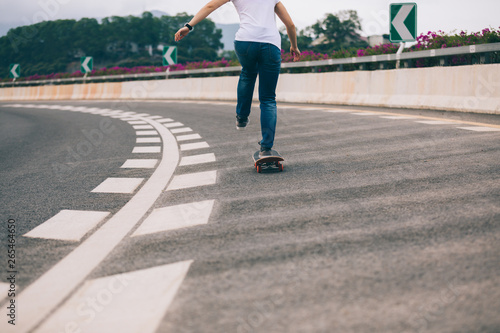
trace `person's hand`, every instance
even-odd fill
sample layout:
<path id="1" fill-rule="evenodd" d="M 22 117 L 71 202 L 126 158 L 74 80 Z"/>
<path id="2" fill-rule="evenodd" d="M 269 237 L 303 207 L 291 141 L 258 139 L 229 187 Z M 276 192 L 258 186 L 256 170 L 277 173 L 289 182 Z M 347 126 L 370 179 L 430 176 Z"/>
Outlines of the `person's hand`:
<path id="1" fill-rule="evenodd" d="M 187 27 L 182 27 L 184 28 L 179 29 L 177 33 L 175 35 L 175 41 L 177 42 L 184 38 L 186 36 L 187 36 L 190 31 Z"/>
<path id="2" fill-rule="evenodd" d="M 292 47 L 291 46 L 290 51 L 293 57 L 293 61 L 295 62 L 299 61 L 301 57 L 301 53 L 298 47 Z"/>

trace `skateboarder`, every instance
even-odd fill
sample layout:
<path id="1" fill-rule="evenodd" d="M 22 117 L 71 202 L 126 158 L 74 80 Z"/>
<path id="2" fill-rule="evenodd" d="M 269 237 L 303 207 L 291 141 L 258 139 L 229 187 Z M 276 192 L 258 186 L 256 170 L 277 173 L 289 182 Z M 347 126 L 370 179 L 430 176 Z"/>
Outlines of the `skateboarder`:
<path id="1" fill-rule="evenodd" d="M 261 114 L 261 125 L 262 139 L 260 143 L 260 156 L 267 156 L 272 155 L 277 118 L 276 90 L 281 64 L 281 38 L 276 25 L 275 14 L 279 17 L 286 27 L 291 44 L 290 52 L 292 53 L 294 62 L 300 60 L 300 52 L 298 48 L 295 26 L 285 7 L 280 0 L 212 0 L 207 4 L 182 28 L 175 35 L 175 40 L 178 41 L 187 36 L 193 27 L 215 10 L 226 3 L 232 1 L 240 17 L 240 26 L 235 39 L 235 50 L 242 67 L 237 90 L 236 125 L 238 129 L 243 129 L 248 125 L 256 79 L 259 74 L 259 95 Z"/>

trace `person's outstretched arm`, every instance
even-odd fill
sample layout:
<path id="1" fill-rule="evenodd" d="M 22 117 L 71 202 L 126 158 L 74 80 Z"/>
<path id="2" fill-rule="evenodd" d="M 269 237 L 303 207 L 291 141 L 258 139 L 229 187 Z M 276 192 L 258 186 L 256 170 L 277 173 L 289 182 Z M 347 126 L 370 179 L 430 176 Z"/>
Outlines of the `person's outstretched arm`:
<path id="1" fill-rule="evenodd" d="M 279 2 L 275 7 L 275 12 L 280 19 L 285 25 L 287 32 L 291 45 L 290 51 L 293 56 L 293 60 L 296 61 L 300 60 L 300 56 L 301 54 L 298 48 L 297 43 L 297 37 L 296 28 L 290 16 L 282 2 Z"/>
<path id="2" fill-rule="evenodd" d="M 203 7 L 191 20 L 188 24 L 193 27 L 204 19 L 214 11 L 220 7 L 231 0 L 212 0 Z M 184 38 L 190 31 L 187 27 L 182 27 L 175 35 L 175 41 L 178 41 Z"/>

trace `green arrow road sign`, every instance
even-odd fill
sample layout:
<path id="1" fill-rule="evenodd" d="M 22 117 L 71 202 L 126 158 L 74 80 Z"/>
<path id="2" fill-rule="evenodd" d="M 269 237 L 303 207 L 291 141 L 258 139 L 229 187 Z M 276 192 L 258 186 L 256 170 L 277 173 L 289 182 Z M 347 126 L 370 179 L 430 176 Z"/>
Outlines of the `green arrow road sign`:
<path id="1" fill-rule="evenodd" d="M 12 78 L 19 78 L 20 76 L 20 65 L 18 64 L 11 64 L 9 67 L 9 77 Z"/>
<path id="2" fill-rule="evenodd" d="M 177 64 L 177 47 L 175 46 L 164 46 L 163 53 L 163 66 L 165 66 Z"/>
<path id="3" fill-rule="evenodd" d="M 88 73 L 90 73 L 93 69 L 93 58 L 91 57 L 81 57 L 81 72 L 85 74 Z"/>
<path id="4" fill-rule="evenodd" d="M 390 5 L 390 42 L 412 42 L 416 40 L 417 34 L 417 3 L 395 3 Z"/>

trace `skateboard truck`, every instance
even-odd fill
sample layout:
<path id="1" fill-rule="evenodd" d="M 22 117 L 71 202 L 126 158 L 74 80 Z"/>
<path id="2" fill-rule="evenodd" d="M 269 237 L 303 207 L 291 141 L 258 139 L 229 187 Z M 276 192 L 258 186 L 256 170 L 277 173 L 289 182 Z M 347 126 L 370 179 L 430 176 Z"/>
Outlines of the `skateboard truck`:
<path id="1" fill-rule="evenodd" d="M 284 168 L 282 163 L 284 160 L 278 152 L 274 150 L 271 150 L 271 155 L 263 157 L 259 157 L 260 150 L 253 154 L 254 165 L 258 173 L 260 173 L 264 170 L 277 170 L 281 172 Z"/>

